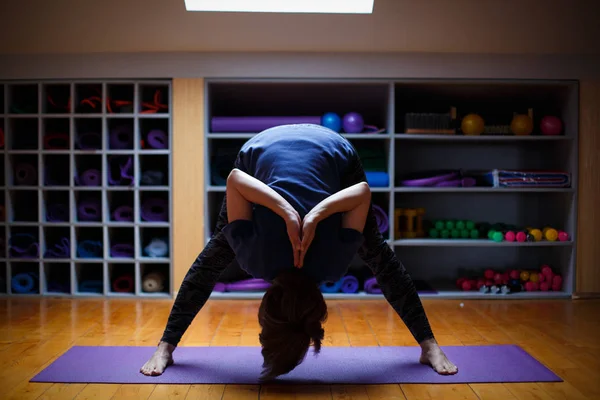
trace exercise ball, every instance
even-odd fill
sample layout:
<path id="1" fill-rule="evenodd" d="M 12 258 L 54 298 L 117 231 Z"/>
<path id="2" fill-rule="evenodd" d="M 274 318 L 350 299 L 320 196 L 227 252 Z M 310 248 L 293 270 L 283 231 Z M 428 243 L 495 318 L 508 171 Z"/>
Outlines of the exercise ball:
<path id="1" fill-rule="evenodd" d="M 560 135 L 563 127 L 561 119 L 555 116 L 546 116 L 541 119 L 540 125 L 540 129 L 543 135 Z"/>
<path id="2" fill-rule="evenodd" d="M 516 135 L 530 135 L 533 130 L 533 123 L 531 117 L 525 114 L 518 114 L 514 116 L 510 126 L 512 133 Z"/>
<path id="3" fill-rule="evenodd" d="M 340 132 L 342 125 L 341 119 L 340 118 L 338 114 L 332 112 L 328 112 L 323 115 L 321 119 L 321 125 L 330 129 L 336 132 Z"/>
<path id="4" fill-rule="evenodd" d="M 355 112 L 351 112 L 346 114 L 343 118 L 343 128 L 346 133 L 361 133 L 364 128 L 364 121 L 361 115 Z"/>
<path id="5" fill-rule="evenodd" d="M 481 116 L 472 113 L 467 115 L 463 118 L 461 123 L 461 127 L 463 134 L 468 135 L 481 135 L 484 131 L 484 126 L 485 124 L 483 119 Z"/>

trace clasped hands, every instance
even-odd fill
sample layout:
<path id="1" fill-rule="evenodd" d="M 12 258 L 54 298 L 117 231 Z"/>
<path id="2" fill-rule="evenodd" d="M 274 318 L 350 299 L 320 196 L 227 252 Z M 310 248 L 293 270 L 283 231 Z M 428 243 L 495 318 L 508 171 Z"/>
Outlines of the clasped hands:
<path id="1" fill-rule="evenodd" d="M 294 266 L 298 268 L 303 268 L 304 258 L 315 235 L 316 227 L 319 221 L 318 212 L 314 209 L 305 215 L 304 219 L 301 219 L 299 213 L 293 208 L 287 212 L 284 218 L 286 223 L 287 231 L 292 246 L 294 257 Z"/>

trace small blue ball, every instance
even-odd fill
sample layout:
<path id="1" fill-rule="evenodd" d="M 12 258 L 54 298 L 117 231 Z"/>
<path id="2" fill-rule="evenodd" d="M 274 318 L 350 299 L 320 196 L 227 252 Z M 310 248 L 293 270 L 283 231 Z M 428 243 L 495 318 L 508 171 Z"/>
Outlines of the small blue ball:
<path id="1" fill-rule="evenodd" d="M 342 125 L 342 121 L 339 115 L 335 113 L 332 112 L 328 112 L 323 115 L 321 119 L 321 125 L 339 133 L 341 130 Z"/>

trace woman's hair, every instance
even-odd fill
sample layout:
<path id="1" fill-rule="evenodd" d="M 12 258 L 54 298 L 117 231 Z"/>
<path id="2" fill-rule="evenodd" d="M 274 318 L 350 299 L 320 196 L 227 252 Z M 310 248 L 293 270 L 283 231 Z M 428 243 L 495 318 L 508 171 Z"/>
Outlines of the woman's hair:
<path id="1" fill-rule="evenodd" d="M 312 342 L 315 353 L 319 353 L 324 335 L 322 324 L 327 318 L 327 307 L 321 291 L 316 283 L 300 271 L 295 269 L 280 274 L 266 291 L 259 309 L 258 318 L 262 330 L 259 335 L 264 362 L 261 380 L 268 381 L 291 371 L 303 361 Z"/>

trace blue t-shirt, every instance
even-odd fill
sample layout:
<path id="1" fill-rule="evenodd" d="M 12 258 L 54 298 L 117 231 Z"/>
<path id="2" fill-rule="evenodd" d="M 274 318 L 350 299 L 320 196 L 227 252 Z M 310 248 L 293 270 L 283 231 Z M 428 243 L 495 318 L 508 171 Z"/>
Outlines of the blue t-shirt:
<path id="1" fill-rule="evenodd" d="M 280 126 L 266 130 L 256 135 L 244 144 L 239 153 L 240 160 L 244 171 L 269 186 L 283 197 L 295 208 L 302 218 L 321 201 L 342 189 L 341 179 L 349 165 L 350 160 L 357 158 L 355 148 L 338 133 L 319 125 L 300 124 Z M 284 220 L 266 207 L 254 205 L 253 220 L 234 220 L 223 228 L 223 232 L 234 252 L 240 267 L 254 277 L 271 281 L 283 270 L 293 268 L 293 253 Z M 302 270 L 319 283 L 336 281 L 344 276 L 352 259 L 363 242 L 363 236 L 358 230 L 342 228 L 342 215 L 338 213 L 318 223 L 314 238 L 306 254 Z"/>

